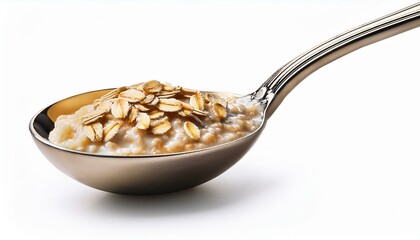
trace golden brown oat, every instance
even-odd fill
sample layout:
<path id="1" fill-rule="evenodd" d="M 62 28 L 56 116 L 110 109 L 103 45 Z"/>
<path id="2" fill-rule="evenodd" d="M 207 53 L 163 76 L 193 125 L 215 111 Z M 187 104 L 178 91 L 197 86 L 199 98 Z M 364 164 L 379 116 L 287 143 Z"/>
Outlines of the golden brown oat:
<path id="1" fill-rule="evenodd" d="M 223 119 L 227 117 L 227 111 L 225 107 L 218 103 L 214 103 L 212 107 L 212 111 L 214 115 L 217 119 Z"/>
<path id="2" fill-rule="evenodd" d="M 103 110 L 109 112 L 111 108 L 112 104 L 112 101 L 110 100 L 104 100 L 106 101 L 98 102 L 97 107 L 97 109 Z"/>
<path id="3" fill-rule="evenodd" d="M 87 125 L 95 122 L 103 117 L 108 111 L 101 109 L 96 109 L 86 114 L 81 117 L 81 122 L 83 125 Z"/>
<path id="4" fill-rule="evenodd" d="M 189 121 L 186 121 L 184 124 L 184 129 L 186 133 L 190 138 L 194 140 L 198 140 L 200 137 L 200 131 L 198 127 L 193 123 Z"/>
<path id="5" fill-rule="evenodd" d="M 112 115 L 116 118 L 118 118 L 122 119 L 126 117 L 130 108 L 130 106 L 129 102 L 125 99 L 120 98 L 116 100 L 115 100 L 113 104 L 112 103 L 111 111 Z"/>
<path id="6" fill-rule="evenodd" d="M 119 97 L 122 98 L 126 99 L 128 102 L 132 103 L 136 103 L 141 101 L 145 98 L 145 94 L 143 92 L 133 89 L 129 89 L 124 91 L 119 94 Z"/>
<path id="7" fill-rule="evenodd" d="M 116 88 L 107 93 L 103 95 L 99 98 L 93 101 L 95 102 L 99 102 L 115 98 L 119 95 L 118 94 L 127 89 L 127 87 L 118 87 L 120 88 Z"/>
<path id="8" fill-rule="evenodd" d="M 193 113 L 197 115 L 206 116 L 208 115 L 208 112 L 206 111 L 202 111 L 197 109 L 193 109 Z"/>
<path id="9" fill-rule="evenodd" d="M 176 112 L 182 109 L 182 105 L 180 101 L 176 99 L 172 98 L 168 98 L 170 99 L 161 99 L 157 106 L 158 109 L 164 112 Z"/>
<path id="10" fill-rule="evenodd" d="M 191 105 L 187 103 L 181 102 L 182 106 L 183 109 L 192 111 L 194 109 Z"/>
<path id="11" fill-rule="evenodd" d="M 158 134 L 163 134 L 170 130 L 172 126 L 170 122 L 167 120 L 153 127 L 152 128 L 151 130 L 153 134 L 160 135 Z"/>
<path id="12" fill-rule="evenodd" d="M 162 117 L 166 114 L 164 112 L 157 110 L 155 110 L 149 113 L 149 115 L 150 119 L 154 119 L 152 120 L 157 119 Z"/>
<path id="13" fill-rule="evenodd" d="M 158 119 L 151 120 L 150 125 L 152 127 L 154 127 L 166 121 L 168 121 L 168 117 L 166 116 L 163 117 Z"/>
<path id="14" fill-rule="evenodd" d="M 163 90 L 166 91 L 171 91 L 175 90 L 175 88 L 172 84 L 168 83 L 164 83 L 162 84 L 163 86 Z"/>
<path id="15" fill-rule="evenodd" d="M 102 140 L 103 136 L 103 129 L 102 124 L 98 123 L 92 123 L 94 124 L 84 126 L 83 129 L 84 134 L 93 142 L 98 142 Z"/>
<path id="16" fill-rule="evenodd" d="M 227 108 L 227 101 L 223 99 L 219 96 L 211 93 L 207 93 L 205 96 L 205 97 L 208 101 L 213 103 L 217 103 L 221 105 L 225 108 Z"/>
<path id="17" fill-rule="evenodd" d="M 136 127 L 142 130 L 144 130 L 148 129 L 151 121 L 148 115 L 147 114 L 142 112 L 138 114 Z"/>
<path id="18" fill-rule="evenodd" d="M 190 96 L 195 94 L 199 91 L 195 90 L 186 88 L 180 87 L 180 92 L 185 95 Z"/>
<path id="19" fill-rule="evenodd" d="M 145 99 L 140 103 L 144 104 L 149 104 L 154 100 L 155 96 L 152 94 L 148 94 L 149 95 L 146 95 Z"/>
<path id="20" fill-rule="evenodd" d="M 158 97 L 155 97 L 151 103 L 149 104 L 153 106 L 154 106 L 158 104 L 160 100 Z"/>
<path id="21" fill-rule="evenodd" d="M 201 111 L 204 110 L 205 104 L 205 100 L 201 93 L 196 93 L 190 97 L 190 104 L 194 109 L 201 110 Z"/>
<path id="22" fill-rule="evenodd" d="M 139 112 L 137 108 L 133 107 L 132 108 L 131 106 L 130 111 L 128 118 L 128 121 L 131 123 L 135 122 L 137 118 L 138 114 L 138 112 Z"/>
<path id="23" fill-rule="evenodd" d="M 178 111 L 178 114 L 183 117 L 186 117 L 191 115 L 192 114 L 192 110 L 185 109 L 181 109 L 183 110 Z"/>
<path id="24" fill-rule="evenodd" d="M 146 112 L 150 110 L 151 109 L 141 104 L 135 104 L 134 107 L 143 112 Z"/>
<path id="25" fill-rule="evenodd" d="M 104 142 L 108 142 L 109 141 L 117 134 L 119 129 L 121 125 L 119 122 L 115 121 L 113 122 L 111 122 L 104 127 L 103 130 L 103 138 Z"/>
<path id="26" fill-rule="evenodd" d="M 155 80 L 151 80 L 141 85 L 142 90 L 147 93 L 157 93 L 161 91 L 163 87 L 163 86 L 159 81 Z"/>
<path id="27" fill-rule="evenodd" d="M 178 90 L 174 90 L 172 91 L 167 91 L 163 92 L 165 91 L 160 92 L 157 96 L 161 99 L 166 98 L 170 98 L 175 96 L 181 92 Z"/>

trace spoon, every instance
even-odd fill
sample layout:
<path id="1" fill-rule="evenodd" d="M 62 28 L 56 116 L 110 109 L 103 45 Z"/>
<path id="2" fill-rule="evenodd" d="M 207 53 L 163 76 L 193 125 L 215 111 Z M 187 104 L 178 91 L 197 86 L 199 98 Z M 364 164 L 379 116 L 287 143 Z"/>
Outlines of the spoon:
<path id="1" fill-rule="evenodd" d="M 264 109 L 262 123 L 255 131 L 243 137 L 230 142 L 208 148 L 170 154 L 127 156 L 98 155 L 66 149 L 51 143 L 48 139 L 48 134 L 54 127 L 54 122 L 59 115 L 72 113 L 84 105 L 90 104 L 94 100 L 112 89 L 107 89 L 90 92 L 70 97 L 55 103 L 42 110 L 31 119 L 29 128 L 36 145 L 51 163 L 64 173 L 78 181 L 91 187 L 105 191 L 122 194 L 157 194 L 177 191 L 199 185 L 216 177 L 232 166 L 252 147 L 264 128 L 267 121 L 286 96 L 304 79 L 313 72 L 325 65 L 353 51 L 370 44 L 398 34 L 420 26 L 420 2 L 360 26 L 337 36 L 311 49 L 292 60 L 271 75 L 255 92 L 240 97 L 239 101 L 249 104 L 261 105 Z"/>

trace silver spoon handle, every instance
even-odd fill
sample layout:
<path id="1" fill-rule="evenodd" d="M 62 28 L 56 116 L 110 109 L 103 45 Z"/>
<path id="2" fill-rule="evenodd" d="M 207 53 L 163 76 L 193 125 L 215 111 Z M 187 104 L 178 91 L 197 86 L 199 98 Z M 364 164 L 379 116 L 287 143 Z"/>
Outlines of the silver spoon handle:
<path id="1" fill-rule="evenodd" d="M 269 118 L 288 94 L 304 79 L 313 72 L 325 65 L 347 54 L 360 48 L 376 42 L 409 30 L 420 26 L 420 2 L 360 26 L 337 36 L 311 49 L 292 60 L 275 72 L 263 83 L 259 89 L 252 94 L 251 98 L 260 101 L 265 101 L 268 106 L 266 112 L 266 118 Z"/>

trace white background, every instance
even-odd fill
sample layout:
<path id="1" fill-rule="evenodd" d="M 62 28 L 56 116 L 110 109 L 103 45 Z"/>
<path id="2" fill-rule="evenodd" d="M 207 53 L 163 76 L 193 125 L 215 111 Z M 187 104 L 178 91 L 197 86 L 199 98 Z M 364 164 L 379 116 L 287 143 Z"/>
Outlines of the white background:
<path id="1" fill-rule="evenodd" d="M 197 1 L 166 2 L 106 1 L 73 2 L 68 1 L 0 2 L 0 80 L 1 84 L 0 181 L 0 239 L 403 239 L 420 239 L 420 111 L 419 76 L 420 28 L 359 50 L 320 69 L 299 85 L 284 101 L 269 121 L 258 142 L 240 162 L 221 176 L 197 188 L 177 193 L 150 197 L 130 197 L 110 194 L 86 187 L 61 173 L 46 160 L 33 143 L 28 130 L 29 119 L 40 109 L 62 98 L 90 90 L 127 85 L 154 78 L 193 88 L 248 93 L 254 90 L 275 70 L 305 50 L 345 30 L 414 3 L 408 0 L 380 1 L 330 1 Z"/>

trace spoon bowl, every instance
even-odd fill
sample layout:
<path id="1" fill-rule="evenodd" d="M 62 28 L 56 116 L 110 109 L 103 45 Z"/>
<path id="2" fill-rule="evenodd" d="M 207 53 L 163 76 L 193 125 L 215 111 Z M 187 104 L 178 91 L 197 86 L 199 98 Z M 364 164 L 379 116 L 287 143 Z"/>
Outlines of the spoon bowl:
<path id="1" fill-rule="evenodd" d="M 52 143 L 48 139 L 49 132 L 53 129 L 55 120 L 59 115 L 72 113 L 84 105 L 88 104 L 111 89 L 106 89 L 81 94 L 60 101 L 42 110 L 31 119 L 29 128 L 35 142 L 38 147 L 51 163 L 66 174 L 80 182 L 92 187 L 109 192 L 124 194 L 154 194 L 172 192 L 196 186 L 214 178 L 222 173 L 232 166 L 252 147 L 264 128 L 267 120 L 274 112 L 283 100 L 302 80 L 321 67 L 357 49 L 420 26 L 420 2 L 413 5 L 367 23 L 336 36 L 300 55 L 286 64 L 269 77 L 255 92 L 239 98 L 239 101 L 249 104 L 257 104 L 263 107 L 263 118 L 260 126 L 254 131 L 237 140 L 207 148 L 184 152 L 168 154 L 129 156 L 117 156 L 93 154 L 65 149 Z"/>
<path id="2" fill-rule="evenodd" d="M 77 181 L 94 188 L 109 192 L 123 194 L 139 194 L 143 195 L 173 192 L 199 185 L 218 176 L 239 161 L 253 145 L 262 131 L 264 124 L 260 125 L 255 131 L 231 142 L 207 148 L 192 151 L 169 154 L 126 156 L 122 156 L 91 154 L 67 149 L 51 143 L 48 139 L 48 134 L 54 127 L 54 122 L 58 116 L 72 113 L 112 89 L 105 89 L 76 95 L 57 102 L 39 112 L 30 122 L 30 131 L 37 146 L 49 161 L 60 170 Z"/>

